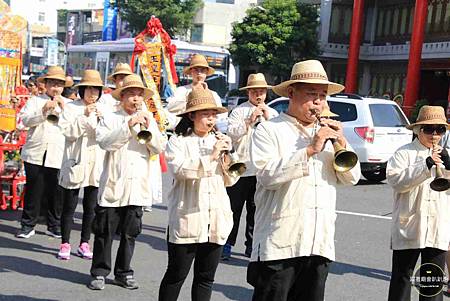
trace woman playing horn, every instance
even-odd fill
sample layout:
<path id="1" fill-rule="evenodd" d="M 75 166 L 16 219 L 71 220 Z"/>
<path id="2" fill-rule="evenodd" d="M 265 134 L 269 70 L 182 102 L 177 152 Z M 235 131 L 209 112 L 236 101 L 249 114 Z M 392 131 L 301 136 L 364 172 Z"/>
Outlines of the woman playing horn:
<path id="1" fill-rule="evenodd" d="M 226 109 L 216 105 L 212 93 L 206 89 L 195 89 L 189 94 L 186 109 L 179 115 L 184 121 L 180 122 L 175 131 L 177 135 L 173 135 L 168 142 L 166 153 L 169 169 L 175 178 L 174 183 L 168 197 L 168 212 L 169 216 L 168 235 L 168 266 L 159 290 L 159 300 L 176 300 L 193 261 L 195 260 L 194 277 L 192 288 L 192 300 L 209 300 L 216 270 L 219 262 L 222 249 L 231 230 L 233 223 L 229 199 L 225 187 L 233 184 L 238 180 L 226 172 L 228 162 L 223 162 L 223 152 L 231 149 L 231 139 L 227 136 L 222 134 L 214 135 L 209 134 L 215 125 L 217 113 L 225 113 Z"/>

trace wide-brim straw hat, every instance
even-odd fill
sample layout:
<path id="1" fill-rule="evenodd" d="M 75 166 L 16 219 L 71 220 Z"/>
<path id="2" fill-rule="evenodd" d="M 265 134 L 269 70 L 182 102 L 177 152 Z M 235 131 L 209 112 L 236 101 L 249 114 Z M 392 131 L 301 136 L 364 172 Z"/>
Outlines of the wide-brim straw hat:
<path id="1" fill-rule="evenodd" d="M 37 81 L 41 83 L 43 82 L 47 79 L 51 79 L 60 80 L 66 83 L 66 76 L 65 72 L 62 67 L 58 66 L 49 66 L 49 67 L 46 74 L 43 75 L 38 78 Z"/>
<path id="2" fill-rule="evenodd" d="M 327 94 L 330 95 L 338 93 L 342 91 L 345 87 L 339 83 L 330 82 L 323 66 L 320 61 L 314 60 L 308 60 L 306 61 L 302 61 L 295 64 L 292 69 L 290 79 L 275 86 L 272 89 L 275 93 L 281 96 L 288 97 L 288 87 L 293 84 L 298 83 L 319 84 L 323 84 L 328 85 L 328 89 Z"/>
<path id="3" fill-rule="evenodd" d="M 125 75 L 129 75 L 134 74 L 131 69 L 130 65 L 126 63 L 118 63 L 115 68 L 112 74 L 108 76 L 107 80 L 113 81 L 115 76 L 118 75 L 122 74 Z"/>
<path id="4" fill-rule="evenodd" d="M 191 59 L 190 65 L 189 66 L 184 68 L 183 72 L 185 75 L 189 75 L 192 68 L 199 67 L 207 68 L 208 69 L 207 74 L 207 76 L 209 76 L 215 73 L 215 69 L 209 66 L 205 56 L 198 54 L 194 54 Z"/>
<path id="5" fill-rule="evenodd" d="M 153 94 L 151 90 L 144 86 L 142 80 L 139 75 L 135 74 L 130 74 L 132 75 L 128 75 L 124 78 L 122 87 L 119 88 L 114 90 L 111 94 L 115 99 L 120 100 L 121 100 L 121 93 L 127 89 L 132 88 L 142 88 L 144 91 L 144 100 L 150 99 Z"/>
<path id="6" fill-rule="evenodd" d="M 84 86 L 100 87 L 103 88 L 104 86 L 99 71 L 90 69 L 88 69 L 84 71 L 83 76 L 80 82 L 76 85 L 73 87 L 79 88 L 77 87 Z"/>
<path id="7" fill-rule="evenodd" d="M 406 126 L 406 128 L 412 130 L 415 126 L 424 125 L 445 125 L 448 130 L 449 126 L 449 125 L 446 118 L 445 112 L 443 107 L 439 106 L 430 106 L 426 105 L 420 108 L 416 122 Z"/>
<path id="8" fill-rule="evenodd" d="M 223 107 L 217 106 L 216 102 L 212 93 L 209 89 L 201 88 L 194 88 L 188 95 L 187 100 L 186 107 L 185 111 L 176 116 L 181 117 L 186 114 L 191 112 L 203 110 L 215 110 L 219 113 L 225 113 L 229 110 Z"/>
<path id="9" fill-rule="evenodd" d="M 268 89 L 273 87 L 269 85 L 268 85 L 265 78 L 264 74 L 260 73 L 255 73 L 257 74 L 251 74 L 248 76 L 247 85 L 244 87 L 239 88 L 239 90 L 243 90 L 255 88 L 264 88 Z"/>
<path id="10" fill-rule="evenodd" d="M 66 80 L 65 87 L 67 88 L 71 88 L 74 84 L 73 78 L 70 76 L 66 76 Z"/>

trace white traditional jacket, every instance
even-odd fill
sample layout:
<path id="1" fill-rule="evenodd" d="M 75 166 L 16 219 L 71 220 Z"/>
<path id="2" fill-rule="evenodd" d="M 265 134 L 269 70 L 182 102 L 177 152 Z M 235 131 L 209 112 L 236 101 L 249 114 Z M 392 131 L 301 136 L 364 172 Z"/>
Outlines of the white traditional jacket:
<path id="1" fill-rule="evenodd" d="M 426 158 L 431 155 L 430 150 L 421 144 L 417 138 L 414 141 L 398 149 L 388 162 L 387 166 L 386 175 L 388 184 L 391 185 L 394 191 L 394 198 L 391 233 L 391 246 L 392 250 L 415 249 L 430 247 L 447 251 L 450 239 L 450 191 L 437 192 L 430 188 L 430 184 L 435 176 L 435 166 L 430 171 L 426 164 Z M 442 165 L 442 169 L 448 177 L 448 173 Z"/>
<path id="2" fill-rule="evenodd" d="M 335 259 L 334 235 L 335 231 L 336 184 L 356 184 L 360 177 L 360 167 L 359 163 L 349 171 L 338 174 L 333 167 L 334 150 L 331 142 L 327 142 L 323 151 L 308 159 L 306 149 L 312 140 L 314 129 L 304 127 L 294 118 L 282 112 L 279 116 L 258 125 L 252 137 L 251 150 L 251 159 L 257 170 L 257 187 L 255 195 L 256 212 L 252 254 L 251 261 L 265 261 L 315 255 L 323 256 L 331 260 Z M 351 151 L 351 147 L 347 144 L 346 148 Z"/>
<path id="3" fill-rule="evenodd" d="M 241 177 L 250 176 L 256 176 L 256 169 L 250 159 L 250 144 L 252 135 L 255 129 L 255 125 L 252 125 L 247 122 L 250 118 L 256 108 L 250 101 L 247 101 L 232 110 L 228 119 L 228 134 L 233 141 L 233 145 L 241 161 L 246 164 L 247 170 Z M 269 119 L 278 116 L 278 112 L 275 110 L 269 107 Z"/>
<path id="4" fill-rule="evenodd" d="M 85 110 L 86 106 L 80 98 L 67 104 L 59 121 L 59 125 L 65 138 L 65 147 L 63 159 L 63 167 L 70 159 L 84 167 L 84 180 L 80 183 L 71 183 L 61 175 L 65 174 L 61 172 L 59 176 L 59 185 L 68 189 L 73 189 L 90 186 L 98 187 L 101 174 L 103 170 L 103 163 L 105 151 L 101 149 L 96 141 L 95 133 L 98 121 L 96 115 L 92 114 L 88 118 L 85 114 Z M 97 108 L 104 116 L 109 110 L 97 102 Z"/>
<path id="5" fill-rule="evenodd" d="M 155 120 L 151 118 L 149 130 L 152 134 L 150 142 L 145 145 L 139 144 L 136 138 L 136 133 L 140 130 L 137 124 L 131 130 L 127 123 L 132 116 L 127 114 L 122 108 L 118 111 L 110 114 L 106 114 L 97 126 L 96 137 L 97 141 L 102 149 L 106 151 L 102 176 L 101 174 L 98 199 L 98 205 L 105 207 L 121 207 L 130 205 L 139 206 L 150 206 L 152 203 L 152 187 L 151 183 L 153 175 L 150 160 L 154 160 L 160 152 L 164 151 L 167 141 L 166 135 L 160 132 Z"/>
<path id="6" fill-rule="evenodd" d="M 118 106 L 120 105 L 120 101 L 116 99 L 109 93 L 110 94 L 105 94 L 103 93 L 99 99 L 97 103 L 102 105 L 106 111 L 105 113 L 108 112 L 114 112 L 121 108 Z"/>
<path id="7" fill-rule="evenodd" d="M 175 179 L 168 196 L 168 208 L 169 220 L 168 232 L 169 242 L 180 244 L 212 242 L 220 245 L 224 245 L 233 226 L 233 220 L 230 202 L 225 186 L 231 186 L 237 181 L 238 177 L 231 177 L 223 171 L 222 164 L 215 160 L 211 161 L 209 156 L 212 152 L 216 139 L 214 135 L 203 137 L 192 134 L 186 137 L 173 135 L 168 142 L 166 154 L 169 169 Z"/>
<path id="8" fill-rule="evenodd" d="M 62 133 L 58 125 L 48 122 L 42 112 L 42 109 L 47 101 L 51 98 L 45 94 L 39 96 L 35 96 L 29 99 L 25 105 L 19 113 L 18 118 L 21 119 L 24 126 L 29 128 L 25 145 L 22 147 L 21 154 L 22 161 L 32 164 L 59 169 L 61 166 L 65 142 L 65 138 Z M 71 101 L 63 97 L 65 104 Z M 44 153 L 45 155 L 45 163 L 44 160 Z"/>

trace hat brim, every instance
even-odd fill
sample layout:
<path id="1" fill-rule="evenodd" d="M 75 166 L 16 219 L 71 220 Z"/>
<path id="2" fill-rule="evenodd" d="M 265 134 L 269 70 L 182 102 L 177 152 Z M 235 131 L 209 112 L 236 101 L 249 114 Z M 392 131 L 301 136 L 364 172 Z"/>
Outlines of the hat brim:
<path id="1" fill-rule="evenodd" d="M 66 80 L 65 76 L 63 77 L 56 75 L 47 75 L 39 77 L 38 76 L 37 81 L 40 83 L 42 83 L 46 80 L 44 79 L 51 79 L 60 80 L 64 82 L 65 84 L 67 83 Z"/>
<path id="2" fill-rule="evenodd" d="M 406 126 L 407 129 L 412 130 L 415 126 L 426 125 L 445 125 L 448 130 L 450 126 L 447 122 L 446 122 L 440 119 L 429 119 L 431 120 L 420 121 Z"/>
<path id="3" fill-rule="evenodd" d="M 116 72 L 112 74 L 107 77 L 107 80 L 114 81 L 114 77 L 117 75 L 130 75 L 134 74 L 133 72 L 125 71 L 122 72 L 121 70 L 120 72 Z"/>
<path id="4" fill-rule="evenodd" d="M 103 89 L 106 87 L 101 83 L 97 82 L 80 82 L 80 83 L 74 86 L 73 87 L 73 88 L 77 88 L 81 86 L 85 86 L 100 87 Z"/>
<path id="5" fill-rule="evenodd" d="M 127 89 L 134 88 L 139 88 L 144 90 L 144 100 L 148 100 L 149 99 L 153 96 L 153 92 L 149 89 L 145 87 L 137 85 L 130 85 L 130 86 L 119 88 L 114 90 L 111 94 L 115 99 L 120 101 L 121 99 L 121 93 Z"/>
<path id="6" fill-rule="evenodd" d="M 288 97 L 288 91 L 287 91 L 289 86 L 296 83 L 318 84 L 323 84 L 328 85 L 328 88 L 327 95 L 332 95 L 340 92 L 346 88 L 343 85 L 325 80 L 315 79 L 311 79 L 307 80 L 289 80 L 272 87 L 272 89 L 276 94 L 281 96 Z"/>
<path id="7" fill-rule="evenodd" d="M 185 75 L 189 75 L 192 68 L 199 67 L 206 68 L 208 69 L 207 76 L 213 75 L 215 73 L 215 69 L 207 65 L 199 64 L 194 65 L 188 66 L 184 68 L 183 72 Z"/>
<path id="8" fill-rule="evenodd" d="M 222 107 L 218 107 L 217 105 L 213 104 L 203 104 L 201 105 L 195 106 L 189 109 L 184 111 L 183 113 L 177 114 L 177 117 L 181 117 L 188 113 L 203 110 L 216 110 L 218 114 L 228 112 L 228 110 L 226 108 Z"/>
<path id="9" fill-rule="evenodd" d="M 270 85 L 249 85 L 251 86 L 247 86 L 239 88 L 240 91 L 250 89 L 264 88 L 269 89 L 270 89 L 274 88 Z"/>

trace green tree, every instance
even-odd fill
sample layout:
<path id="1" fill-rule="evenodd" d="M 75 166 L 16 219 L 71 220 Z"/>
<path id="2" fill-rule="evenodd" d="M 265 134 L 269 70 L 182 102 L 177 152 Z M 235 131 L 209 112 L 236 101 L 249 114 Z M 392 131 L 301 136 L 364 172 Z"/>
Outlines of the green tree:
<path id="1" fill-rule="evenodd" d="M 252 69 L 256 68 L 258 72 L 262 72 L 274 75 L 279 81 L 289 77 L 293 63 L 310 58 L 316 58 L 320 53 L 317 36 L 318 22 L 318 10 L 316 5 L 300 3 L 296 0 L 265 0 L 260 7 L 254 7 L 247 10 L 247 14 L 243 21 L 233 25 L 232 36 L 232 42 L 229 49 L 235 63 L 244 69 Z"/>
<path id="2" fill-rule="evenodd" d="M 128 0 L 126 1 L 120 1 L 120 11 L 121 17 L 129 23 L 131 30 L 137 33 L 145 29 L 147 21 L 149 20 L 152 15 L 160 19 L 165 29 L 172 38 L 176 35 L 184 35 L 192 26 L 194 17 L 197 11 L 201 8 L 203 4 L 202 0 Z"/>

